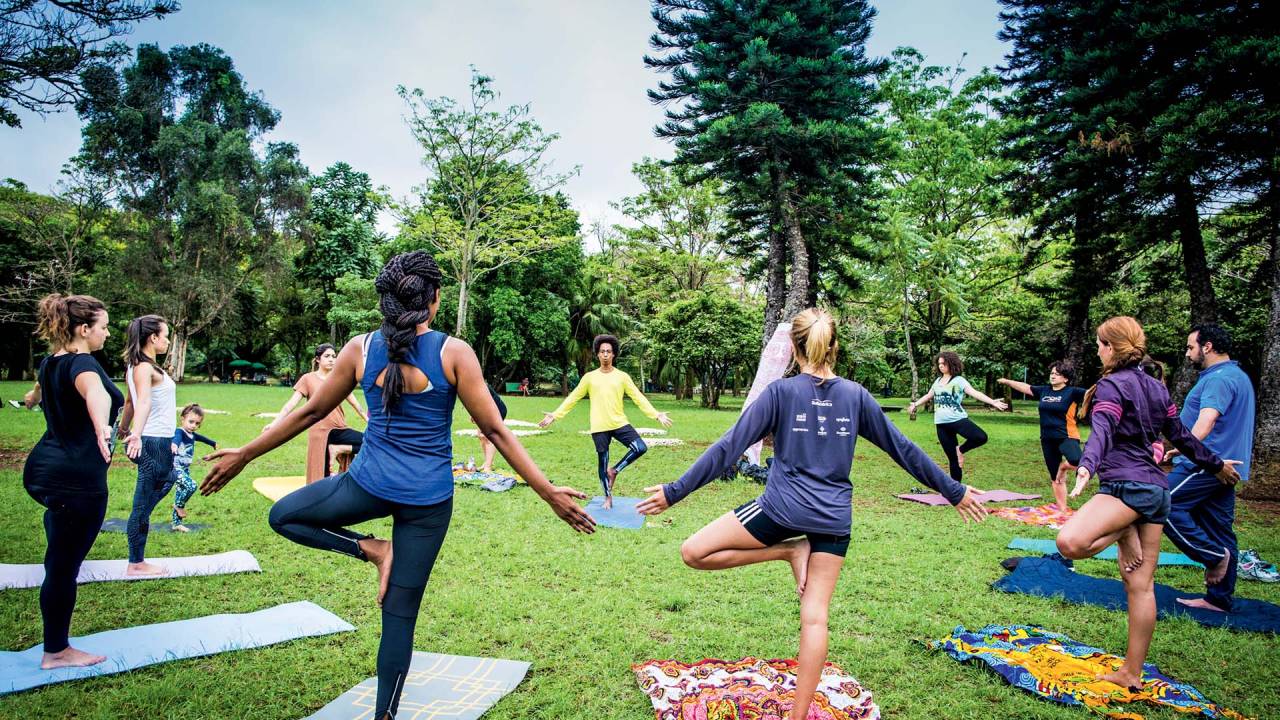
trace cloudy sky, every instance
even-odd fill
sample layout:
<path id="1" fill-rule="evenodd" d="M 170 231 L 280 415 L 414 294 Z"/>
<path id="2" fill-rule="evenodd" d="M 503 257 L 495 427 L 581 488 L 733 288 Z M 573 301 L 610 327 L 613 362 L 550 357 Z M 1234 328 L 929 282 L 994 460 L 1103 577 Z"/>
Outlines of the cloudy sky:
<path id="1" fill-rule="evenodd" d="M 375 0 L 359 3 L 324 0 L 183 0 L 181 12 L 140 26 L 126 40 L 131 44 L 150 42 L 166 47 L 206 42 L 226 50 L 249 85 L 281 112 L 283 118 L 269 139 L 296 142 L 306 163 L 316 174 L 335 161 L 346 161 L 401 198 L 424 179 L 419 150 L 403 121 L 405 106 L 394 90 L 398 84 L 421 88 L 430 96 L 465 96 L 472 66 L 494 78 L 501 104 L 528 104 L 543 127 L 562 136 L 549 153 L 557 168 L 582 167 L 565 189 L 583 216 L 584 228 L 596 219 L 617 220 L 608 203 L 639 190 L 629 168 L 644 156 L 671 157 L 672 147 L 652 134 L 663 113 L 644 94 L 660 77 L 642 64 L 653 25 L 646 0 Z M 1005 48 L 996 37 L 999 26 L 996 0 L 877 0 L 879 12 L 868 50 L 883 56 L 902 44 L 917 47 L 932 64 L 952 64 L 967 53 L 966 68 L 1000 65 Z M 13 177 L 44 193 L 54 188 L 62 164 L 79 149 L 79 121 L 73 112 L 44 117 L 24 115 L 22 129 L 0 127 L 0 178 Z"/>

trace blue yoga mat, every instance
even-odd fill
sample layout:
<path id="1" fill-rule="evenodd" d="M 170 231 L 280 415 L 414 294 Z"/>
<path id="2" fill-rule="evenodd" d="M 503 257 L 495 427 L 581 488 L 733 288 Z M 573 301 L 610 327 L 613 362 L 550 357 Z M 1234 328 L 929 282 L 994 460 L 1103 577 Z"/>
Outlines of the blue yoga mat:
<path id="1" fill-rule="evenodd" d="M 625 529 L 639 529 L 643 527 L 646 517 L 637 512 L 636 507 L 642 498 L 613 496 L 613 506 L 609 511 L 603 508 L 604 497 L 598 495 L 590 500 L 585 510 L 600 526 Z"/>
<path id="2" fill-rule="evenodd" d="M 120 533 L 127 533 L 127 528 L 128 520 L 120 518 L 105 519 L 99 532 Z M 153 522 L 149 523 L 149 532 L 167 533 L 176 532 L 171 529 L 171 524 L 167 521 L 162 522 Z M 199 532 L 210 527 L 206 524 L 194 523 L 184 523 L 190 532 Z"/>
<path id="3" fill-rule="evenodd" d="M 1048 554 L 1058 553 L 1055 540 L 1024 538 L 1015 538 L 1009 543 L 1008 548 Z M 1180 553 L 1171 553 L 1159 552 L 1158 566 L 1185 566 L 1203 568 L 1201 564 Z M 1112 545 L 1090 559 L 1109 560 L 1117 560 L 1117 547 Z"/>
<path id="4" fill-rule="evenodd" d="M 285 604 L 250 613 L 216 615 L 107 631 L 71 639 L 72 646 L 90 653 L 106 655 L 108 660 L 95 666 L 41 670 L 42 645 L 38 645 L 23 651 L 0 652 L 0 695 L 50 684 L 122 672 L 149 665 L 236 650 L 260 647 L 300 638 L 331 634 L 355 629 L 352 625 L 314 603 L 304 601 Z"/>
<path id="5" fill-rule="evenodd" d="M 433 718 L 447 718 L 451 720 L 475 720 L 522 681 L 530 665 L 526 662 L 498 659 L 447 655 L 414 651 L 409 672 L 404 681 L 397 717 L 406 720 Z M 377 692 L 376 678 L 370 678 L 345 692 L 306 720 L 369 720 L 375 707 Z"/>
<path id="6" fill-rule="evenodd" d="M 1055 559 L 1027 557 L 1020 560 L 1014 571 L 992 584 L 994 589 L 1006 592 L 1027 594 L 1045 597 L 1057 597 L 1071 602 L 1095 605 L 1114 610 L 1127 609 L 1127 601 L 1122 582 L 1114 579 L 1093 577 L 1074 572 Z M 1155 588 L 1158 614 L 1160 618 L 1181 617 L 1188 618 L 1207 626 L 1259 632 L 1280 633 L 1280 606 L 1257 600 L 1238 597 L 1234 598 L 1232 612 L 1226 613 L 1188 608 L 1176 602 L 1176 598 L 1195 598 L 1203 596 L 1156 583 Z"/>

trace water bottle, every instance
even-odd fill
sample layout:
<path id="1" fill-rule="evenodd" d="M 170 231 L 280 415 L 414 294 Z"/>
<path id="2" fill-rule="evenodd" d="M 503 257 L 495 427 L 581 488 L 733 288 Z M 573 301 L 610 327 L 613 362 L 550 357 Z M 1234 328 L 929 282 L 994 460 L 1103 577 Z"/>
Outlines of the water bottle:
<path id="1" fill-rule="evenodd" d="M 474 461 L 474 456 L 469 456 L 467 463 L 464 469 L 469 472 L 474 472 L 476 468 Z"/>

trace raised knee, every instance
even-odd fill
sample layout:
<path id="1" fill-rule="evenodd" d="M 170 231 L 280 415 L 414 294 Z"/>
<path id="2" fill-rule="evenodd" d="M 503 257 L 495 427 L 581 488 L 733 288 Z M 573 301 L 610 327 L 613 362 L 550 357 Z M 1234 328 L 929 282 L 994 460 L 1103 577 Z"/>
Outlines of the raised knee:
<path id="1" fill-rule="evenodd" d="M 648 448 L 647 444 L 645 443 L 643 439 L 638 439 L 632 444 L 631 448 L 636 454 L 638 456 L 642 455 L 647 452 Z"/>
<path id="2" fill-rule="evenodd" d="M 1083 559 L 1087 557 L 1088 545 L 1083 539 L 1062 533 L 1060 533 L 1056 541 L 1058 551 L 1063 557 L 1071 559 Z"/>
<path id="3" fill-rule="evenodd" d="M 683 562 L 689 567 L 696 569 L 704 569 L 704 555 L 696 545 L 690 541 L 685 541 L 681 547 L 681 557 Z"/>
<path id="4" fill-rule="evenodd" d="M 285 517 L 286 513 L 282 508 L 281 503 L 277 502 L 272 505 L 270 510 L 268 519 L 270 527 L 279 534 L 284 535 L 283 529 L 286 522 Z"/>

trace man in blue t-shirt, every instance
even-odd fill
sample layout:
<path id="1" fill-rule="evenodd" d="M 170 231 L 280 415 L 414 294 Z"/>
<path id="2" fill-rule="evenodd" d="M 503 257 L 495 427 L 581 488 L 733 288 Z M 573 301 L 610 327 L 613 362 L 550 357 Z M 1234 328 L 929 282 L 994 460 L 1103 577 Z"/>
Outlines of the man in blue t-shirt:
<path id="1" fill-rule="evenodd" d="M 1202 599 L 1178 599 L 1182 605 L 1217 611 L 1230 611 L 1237 576 L 1238 550 L 1234 531 L 1235 489 L 1200 469 L 1185 457 L 1176 456 L 1174 469 L 1168 476 L 1172 507 L 1164 530 L 1176 546 L 1193 559 L 1206 565 L 1206 596 Z M 1222 458 L 1241 461 L 1236 467 L 1242 481 L 1247 481 L 1250 469 L 1255 413 L 1255 393 L 1249 378 L 1230 357 L 1231 341 L 1229 334 L 1217 325 L 1208 324 L 1195 327 L 1186 340 L 1186 358 L 1201 369 L 1197 382 L 1186 397 L 1180 416 L 1181 422 L 1214 453 Z"/>

